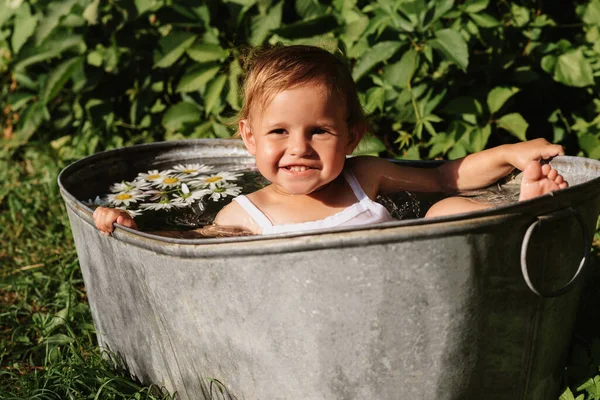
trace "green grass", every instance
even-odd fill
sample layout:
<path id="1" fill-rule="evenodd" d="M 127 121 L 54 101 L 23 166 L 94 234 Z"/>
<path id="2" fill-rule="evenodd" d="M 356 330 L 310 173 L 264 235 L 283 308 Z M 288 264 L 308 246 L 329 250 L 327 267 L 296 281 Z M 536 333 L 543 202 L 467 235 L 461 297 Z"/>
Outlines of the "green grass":
<path id="1" fill-rule="evenodd" d="M 172 399 L 172 395 L 161 393 L 157 387 L 143 385 L 131 379 L 124 369 L 116 367 L 98 347 L 66 213 L 56 185 L 56 176 L 64 165 L 49 152 L 45 146 L 30 147 L 19 155 L 19 161 L 0 159 L 0 304 L 0 399 Z M 569 363 L 564 379 L 571 389 L 561 396 L 561 400 L 576 399 L 571 393 L 588 395 L 590 399 L 600 399 L 600 379 L 597 375 L 600 364 L 600 333 L 596 310 L 600 300 L 600 274 L 593 273 L 584 292 Z M 597 250 L 590 269 L 597 270 L 600 264 Z"/>
<path id="2" fill-rule="evenodd" d="M 31 148 L 22 155 L 23 162 L 0 160 L 0 277 L 0 399 L 169 399 L 169 395 L 161 395 L 156 387 L 142 385 L 132 380 L 124 370 L 116 368 L 98 348 L 91 316 L 66 213 L 56 185 L 56 177 L 62 165 L 46 151 Z"/>

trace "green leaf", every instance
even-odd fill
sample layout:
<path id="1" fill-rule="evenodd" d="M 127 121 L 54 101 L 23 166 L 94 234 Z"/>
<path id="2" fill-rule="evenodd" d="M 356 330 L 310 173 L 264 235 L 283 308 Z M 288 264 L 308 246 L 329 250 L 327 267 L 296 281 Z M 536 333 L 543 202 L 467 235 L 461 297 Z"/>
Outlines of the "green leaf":
<path id="1" fill-rule="evenodd" d="M 553 75 L 557 60 L 557 57 L 556 57 L 552 55 L 547 55 L 542 58 L 540 64 L 541 64 L 541 68 L 546 72 L 552 75 Z"/>
<path id="2" fill-rule="evenodd" d="M 580 148 L 586 153 L 588 157 L 595 159 L 600 159 L 600 138 L 592 134 L 586 134 L 581 135 L 578 139 L 578 143 Z"/>
<path id="3" fill-rule="evenodd" d="M 600 398 L 600 376 L 597 375 L 593 378 L 591 378 L 583 384 L 577 388 L 578 391 L 585 390 L 588 395 L 588 399 L 592 399 L 596 400 Z"/>
<path id="4" fill-rule="evenodd" d="M 419 65 L 418 54 L 412 47 L 407 51 L 406 51 L 399 62 L 386 66 L 383 71 L 382 77 L 384 81 L 398 87 L 407 88 L 413 76 Z"/>
<path id="5" fill-rule="evenodd" d="M 148 11 L 155 10 L 158 6 L 159 8 L 161 4 L 162 3 L 157 0 L 135 0 L 134 2 L 137 9 L 138 15 L 141 15 Z"/>
<path id="6" fill-rule="evenodd" d="M 352 155 L 356 156 L 365 155 L 370 155 L 377 156 L 381 152 L 386 150 L 386 147 L 382 141 L 376 137 L 370 134 L 366 134 L 359 143 Z"/>
<path id="7" fill-rule="evenodd" d="M 500 25 L 500 21 L 499 21 L 494 17 L 486 13 L 479 13 L 477 14 L 470 14 L 469 17 L 474 21 L 477 26 L 484 28 L 491 28 L 496 27 Z"/>
<path id="8" fill-rule="evenodd" d="M 14 24 L 14 31 L 11 40 L 12 49 L 14 54 L 17 54 L 23 45 L 34 32 L 38 21 L 36 16 L 32 16 L 29 4 L 23 3 L 19 8 L 16 14 Z"/>
<path id="9" fill-rule="evenodd" d="M 452 160 L 458 159 L 464 157 L 468 154 L 467 149 L 465 148 L 463 143 L 457 142 L 450 150 L 448 153 L 448 157 L 451 161 Z"/>
<path id="10" fill-rule="evenodd" d="M 429 42 L 431 46 L 441 52 L 444 58 L 456 64 L 465 72 L 469 61 L 469 57 L 467 44 L 461 35 L 457 32 L 451 29 L 444 29 L 436 32 L 435 31 L 436 39 L 430 40 Z"/>
<path id="11" fill-rule="evenodd" d="M 212 121 L 211 126 L 216 136 L 220 138 L 229 138 L 232 136 L 232 132 L 225 126 L 216 122 Z"/>
<path id="12" fill-rule="evenodd" d="M 470 146 L 470 152 L 473 153 L 479 152 L 485 149 L 488 141 L 491 134 L 491 127 L 489 124 L 482 128 L 477 127 L 473 129 L 470 133 L 470 138 L 469 142 Z"/>
<path id="13" fill-rule="evenodd" d="M 97 50 L 96 50 L 89 52 L 87 55 L 87 63 L 96 67 L 100 67 L 102 65 L 103 61 L 103 57 L 101 52 Z"/>
<path id="14" fill-rule="evenodd" d="M 93 25 L 97 24 L 98 16 L 98 8 L 100 1 L 101 0 L 93 0 L 85 9 L 82 15 L 89 25 Z"/>
<path id="15" fill-rule="evenodd" d="M 489 0 L 469 0 L 464 3 L 463 7 L 465 12 L 473 14 L 480 12 L 487 8 L 489 3 Z"/>
<path id="16" fill-rule="evenodd" d="M 214 78 L 220 69 L 220 65 L 210 64 L 203 65 L 195 66 L 187 70 L 181 79 L 175 91 L 183 93 L 200 90 L 204 90 L 205 85 L 213 78 Z"/>
<path id="17" fill-rule="evenodd" d="M 162 124 L 168 131 L 174 131 L 179 130 L 186 124 L 200 122 L 200 113 L 197 106 L 188 102 L 181 102 L 170 107 L 163 117 Z"/>
<path id="18" fill-rule="evenodd" d="M 82 61 L 82 57 L 75 57 L 64 62 L 57 66 L 50 74 L 45 83 L 45 85 L 40 94 L 40 98 L 43 104 L 46 104 L 55 97 L 65 84 L 68 81 L 79 66 Z"/>
<path id="19" fill-rule="evenodd" d="M 581 50 L 576 50 L 562 55 L 557 58 L 556 64 L 554 70 L 554 78 L 555 80 L 568 86 L 579 87 L 589 86 L 594 84 L 594 79 L 591 66 L 585 58 Z"/>
<path id="20" fill-rule="evenodd" d="M 409 148 L 402 154 L 400 158 L 402 159 L 409 160 L 420 160 L 420 154 L 419 147 L 417 144 L 413 145 Z"/>
<path id="21" fill-rule="evenodd" d="M 575 398 L 569 387 L 567 387 L 564 392 L 560 395 L 559 400 L 575 400 Z"/>
<path id="22" fill-rule="evenodd" d="M 384 41 L 376 44 L 361 57 L 356 64 L 352 74 L 355 81 L 357 81 L 363 76 L 372 68 L 379 63 L 387 60 L 395 54 L 402 45 L 402 42 L 396 41 Z"/>
<path id="23" fill-rule="evenodd" d="M 227 75 L 223 74 L 216 78 L 209 86 L 206 92 L 205 99 L 205 111 L 207 115 L 211 113 L 220 102 L 220 98 L 225 84 L 227 80 Z"/>
<path id="24" fill-rule="evenodd" d="M 31 104 L 22 115 L 21 125 L 20 128 L 13 138 L 12 147 L 19 147 L 19 146 L 27 143 L 31 137 L 37 130 L 41 124 L 42 120 L 44 119 L 45 109 L 41 102 L 38 101 Z"/>
<path id="25" fill-rule="evenodd" d="M 18 111 L 22 108 L 28 103 L 36 97 L 33 94 L 25 92 L 17 92 L 12 94 L 9 94 L 8 99 L 8 103 L 11 107 L 11 111 Z"/>
<path id="26" fill-rule="evenodd" d="M 497 87 L 492 89 L 488 95 L 487 100 L 488 107 L 491 114 L 496 113 L 504 104 L 510 97 L 519 92 L 520 89 L 516 87 Z"/>
<path id="27" fill-rule="evenodd" d="M 470 114 L 475 115 L 482 115 L 482 107 L 479 101 L 474 98 L 466 96 L 462 96 L 451 100 L 442 110 L 446 113 L 456 115 Z"/>
<path id="28" fill-rule="evenodd" d="M 345 29 L 342 36 L 345 42 L 347 47 L 349 47 L 353 44 L 362 36 L 366 29 L 369 23 L 369 18 L 363 15 L 357 19 L 345 25 Z"/>
<path id="29" fill-rule="evenodd" d="M 381 87 L 376 86 L 371 88 L 367 92 L 367 101 L 365 105 L 365 109 L 366 109 L 368 113 L 373 113 L 377 108 L 382 112 L 385 99 L 385 89 Z"/>
<path id="30" fill-rule="evenodd" d="M 154 68 L 165 68 L 170 66 L 176 62 L 194 42 L 198 36 L 188 32 L 176 31 L 171 33 L 171 34 L 160 39 L 159 44 L 161 50 L 160 53 L 155 53 L 154 64 Z"/>
<path id="31" fill-rule="evenodd" d="M 76 340 L 66 335 L 58 333 L 47 338 L 43 341 L 44 344 L 57 345 L 62 345 L 71 343 L 75 341 Z"/>
<path id="32" fill-rule="evenodd" d="M 0 1 L 0 28 L 2 27 L 4 23 L 8 20 L 17 12 L 18 8 L 11 7 L 11 6 L 8 1 Z"/>
<path id="33" fill-rule="evenodd" d="M 29 47 L 20 54 L 21 58 L 15 66 L 15 70 L 21 71 L 29 65 L 44 61 L 58 56 L 67 50 L 74 49 L 79 53 L 85 51 L 85 43 L 81 35 L 56 35 L 45 42 L 41 46 L 34 48 L 29 48 Z"/>
<path id="34" fill-rule="evenodd" d="M 36 45 L 41 44 L 59 24 L 61 18 L 68 14 L 76 3 L 76 0 L 67 0 L 59 2 L 50 2 L 48 6 L 48 14 L 43 17 L 35 33 L 35 41 Z"/>
<path id="35" fill-rule="evenodd" d="M 298 14 L 304 19 L 309 19 L 314 18 L 320 16 L 326 12 L 326 6 L 321 4 L 316 0 L 295 0 L 295 8 Z"/>
<path id="36" fill-rule="evenodd" d="M 524 7 L 512 2 L 510 6 L 512 15 L 516 27 L 522 27 L 529 23 L 530 19 L 530 12 L 528 8 Z"/>
<path id="37" fill-rule="evenodd" d="M 229 70 L 230 70 L 228 83 L 229 87 L 228 93 L 226 99 L 228 103 L 234 110 L 238 110 L 241 108 L 240 99 L 239 79 L 242 73 L 241 68 L 236 58 L 230 64 Z"/>
<path id="38" fill-rule="evenodd" d="M 258 15 L 252 19 L 251 32 L 249 42 L 254 46 L 262 44 L 272 30 L 279 28 L 281 24 L 283 5 L 282 1 L 278 3 L 268 11 L 266 16 Z"/>
<path id="39" fill-rule="evenodd" d="M 294 38 L 292 39 L 317 36 L 330 32 L 338 26 L 336 18 L 331 15 L 327 15 L 309 20 L 298 21 L 292 24 L 285 25 L 277 29 L 273 30 L 273 33 L 286 38 Z"/>
<path id="40" fill-rule="evenodd" d="M 221 46 L 213 44 L 201 43 L 200 44 L 196 44 L 188 48 L 186 51 L 189 57 L 198 62 L 202 63 L 206 62 L 213 61 L 223 60 L 229 56 L 229 51 L 224 49 Z"/>
<path id="41" fill-rule="evenodd" d="M 425 27 L 426 28 L 433 23 L 437 21 L 449 11 L 451 10 L 454 5 L 454 0 L 436 0 L 435 2 L 435 6 L 434 15 L 432 19 Z"/>
<path id="42" fill-rule="evenodd" d="M 593 0 L 588 3 L 583 16 L 583 22 L 589 25 L 600 25 L 600 0 Z"/>
<path id="43" fill-rule="evenodd" d="M 528 123 L 525 120 L 520 114 L 516 113 L 512 113 L 503 116 L 496 121 L 497 126 L 506 130 L 522 141 L 526 141 L 526 132 L 528 127 Z"/>

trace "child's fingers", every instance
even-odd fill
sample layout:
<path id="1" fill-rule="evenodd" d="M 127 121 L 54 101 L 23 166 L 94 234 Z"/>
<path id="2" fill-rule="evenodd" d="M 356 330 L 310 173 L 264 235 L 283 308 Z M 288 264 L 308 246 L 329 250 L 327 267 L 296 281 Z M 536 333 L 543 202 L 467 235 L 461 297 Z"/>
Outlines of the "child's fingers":
<path id="1" fill-rule="evenodd" d="M 116 222 L 119 224 L 130 228 L 137 229 L 137 226 L 133 219 L 127 214 L 127 215 L 122 214 L 117 218 Z"/>
<path id="2" fill-rule="evenodd" d="M 546 146 L 542 149 L 542 158 L 547 159 L 560 155 L 564 155 L 565 154 L 564 149 L 561 145 L 555 145 L 551 144 Z"/>

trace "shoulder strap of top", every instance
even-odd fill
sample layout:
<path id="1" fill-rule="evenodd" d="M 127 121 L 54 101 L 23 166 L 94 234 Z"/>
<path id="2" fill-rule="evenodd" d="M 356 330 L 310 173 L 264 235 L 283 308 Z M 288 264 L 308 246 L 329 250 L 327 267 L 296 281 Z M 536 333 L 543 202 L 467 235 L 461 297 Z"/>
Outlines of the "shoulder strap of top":
<path id="1" fill-rule="evenodd" d="M 245 195 L 240 195 L 232 199 L 235 201 L 247 212 L 262 229 L 266 227 L 271 227 L 272 225 L 271 221 L 265 216 L 263 212 L 258 209 Z"/>
<path id="2" fill-rule="evenodd" d="M 362 201 L 364 198 L 368 198 L 357 179 L 352 172 L 347 166 L 344 170 L 344 176 L 351 188 L 358 201 Z"/>

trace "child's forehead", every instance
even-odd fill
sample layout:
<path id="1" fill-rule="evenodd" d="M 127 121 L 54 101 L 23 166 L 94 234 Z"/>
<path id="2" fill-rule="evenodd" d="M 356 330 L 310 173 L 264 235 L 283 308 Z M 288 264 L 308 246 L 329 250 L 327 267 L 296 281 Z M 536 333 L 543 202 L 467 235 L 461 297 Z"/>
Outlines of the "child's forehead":
<path id="1" fill-rule="evenodd" d="M 313 91 L 317 92 L 325 98 L 334 98 L 341 101 L 339 104 L 340 107 L 345 107 L 346 100 L 342 98 L 343 96 L 328 85 L 322 82 L 315 82 L 313 83 L 309 83 L 293 85 L 287 87 L 268 90 L 264 90 L 254 99 L 253 104 L 250 105 L 249 113 L 258 116 L 264 112 L 279 94 L 290 91 L 295 91 L 295 89 L 303 89 L 307 88 Z M 299 92 L 297 95 L 301 95 Z"/>

